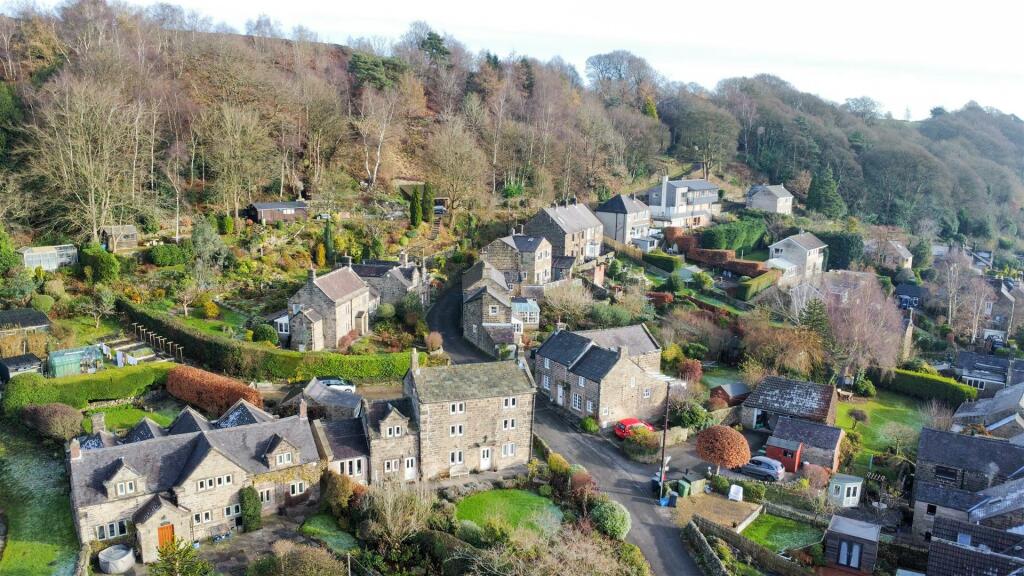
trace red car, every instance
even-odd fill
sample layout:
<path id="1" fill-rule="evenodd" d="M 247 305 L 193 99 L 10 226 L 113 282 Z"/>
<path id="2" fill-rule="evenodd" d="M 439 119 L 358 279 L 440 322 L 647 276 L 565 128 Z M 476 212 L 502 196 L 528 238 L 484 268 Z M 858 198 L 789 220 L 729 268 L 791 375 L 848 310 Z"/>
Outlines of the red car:
<path id="1" fill-rule="evenodd" d="M 635 418 L 627 418 L 621 420 L 615 425 L 614 430 L 615 435 L 620 439 L 624 439 L 632 435 L 636 429 L 645 428 L 650 431 L 654 432 L 654 427 L 650 424 L 642 420 Z"/>

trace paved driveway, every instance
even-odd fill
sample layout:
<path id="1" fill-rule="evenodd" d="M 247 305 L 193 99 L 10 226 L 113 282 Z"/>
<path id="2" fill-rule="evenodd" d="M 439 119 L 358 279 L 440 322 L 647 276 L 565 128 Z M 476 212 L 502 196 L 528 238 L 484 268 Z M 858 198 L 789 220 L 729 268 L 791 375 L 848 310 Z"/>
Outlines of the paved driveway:
<path id="1" fill-rule="evenodd" d="M 675 524 L 674 509 L 659 507 L 650 490 L 650 477 L 655 474 L 656 464 L 640 464 L 627 459 L 611 441 L 601 437 L 582 434 L 568 424 L 538 394 L 535 418 L 535 431 L 553 450 L 562 454 L 572 463 L 578 463 L 586 467 L 603 491 L 628 509 L 632 518 L 632 528 L 627 539 L 641 548 L 656 576 L 701 575 L 699 569 L 684 548 L 680 530 Z"/>
<path id="2" fill-rule="evenodd" d="M 474 363 L 494 360 L 462 338 L 461 319 L 461 284 L 456 285 L 442 293 L 429 310 L 426 319 L 430 330 L 439 332 L 442 336 L 444 349 L 454 364 Z"/>

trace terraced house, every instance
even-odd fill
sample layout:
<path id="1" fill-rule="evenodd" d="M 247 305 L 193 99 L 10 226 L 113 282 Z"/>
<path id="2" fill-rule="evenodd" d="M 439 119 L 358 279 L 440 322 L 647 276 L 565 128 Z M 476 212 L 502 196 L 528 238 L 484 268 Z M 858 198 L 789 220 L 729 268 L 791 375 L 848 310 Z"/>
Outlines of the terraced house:
<path id="1" fill-rule="evenodd" d="M 81 542 L 134 540 L 144 562 L 156 561 L 158 547 L 177 538 L 191 542 L 236 529 L 241 523 L 239 491 L 250 485 L 258 491 L 265 515 L 275 513 L 279 508 L 302 503 L 317 493 L 320 457 L 303 403 L 298 415 L 279 419 L 244 401 L 239 401 L 214 422 L 190 409 L 183 410 L 167 430 L 145 418 L 121 440 L 99 428 L 92 436 L 71 441 L 67 456 L 75 527 Z"/>
<path id="2" fill-rule="evenodd" d="M 601 427 L 611 426 L 620 419 L 628 417 L 651 419 L 663 413 L 671 380 L 658 372 L 660 357 L 660 346 L 643 325 L 612 329 L 576 332 L 559 330 L 552 334 L 537 351 L 534 360 L 534 373 L 541 393 L 557 406 L 578 418 L 593 417 Z"/>
<path id="3" fill-rule="evenodd" d="M 576 263 L 600 257 L 603 229 L 602 222 L 584 204 L 577 204 L 574 199 L 573 202 L 558 206 L 546 207 L 525 224 L 524 230 L 526 234 L 543 237 L 550 242 L 554 257 L 572 257 Z"/>
<path id="4" fill-rule="evenodd" d="M 533 286 L 540 286 L 552 281 L 552 245 L 545 237 L 512 232 L 510 235 L 495 240 L 483 248 L 479 257 L 504 274 L 508 286 L 528 285 Z"/>

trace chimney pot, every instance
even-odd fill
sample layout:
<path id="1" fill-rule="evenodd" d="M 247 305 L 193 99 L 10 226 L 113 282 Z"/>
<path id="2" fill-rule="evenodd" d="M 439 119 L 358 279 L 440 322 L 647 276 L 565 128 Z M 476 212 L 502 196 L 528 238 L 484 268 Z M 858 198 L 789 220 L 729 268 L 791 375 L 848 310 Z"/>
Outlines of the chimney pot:
<path id="1" fill-rule="evenodd" d="M 105 415 L 102 411 L 91 415 L 91 421 L 93 433 L 98 433 L 102 431 L 106 431 L 105 420 Z"/>
<path id="2" fill-rule="evenodd" d="M 71 439 L 69 446 L 69 456 L 71 460 L 78 460 L 81 456 L 81 447 L 78 438 Z"/>
<path id="3" fill-rule="evenodd" d="M 306 399 L 304 397 L 300 399 L 299 406 L 299 410 L 298 414 L 300 419 L 307 419 L 308 415 L 308 407 Z"/>
<path id="4" fill-rule="evenodd" d="M 407 252 L 403 250 L 403 251 L 400 252 L 399 257 L 399 261 L 401 266 L 407 266 L 409 260 Z"/>
<path id="5" fill-rule="evenodd" d="M 352 257 L 346 253 L 343 257 L 343 262 L 345 267 L 351 267 L 352 265 Z"/>

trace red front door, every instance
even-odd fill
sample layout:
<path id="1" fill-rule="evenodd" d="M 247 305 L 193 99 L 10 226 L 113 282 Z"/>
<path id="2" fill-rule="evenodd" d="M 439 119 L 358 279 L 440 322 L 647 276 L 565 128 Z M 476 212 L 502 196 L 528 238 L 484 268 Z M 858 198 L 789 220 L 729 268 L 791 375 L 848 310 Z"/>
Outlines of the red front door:
<path id="1" fill-rule="evenodd" d="M 174 527 L 172 523 L 158 527 L 158 547 L 162 547 L 166 544 L 173 543 L 174 539 Z"/>

